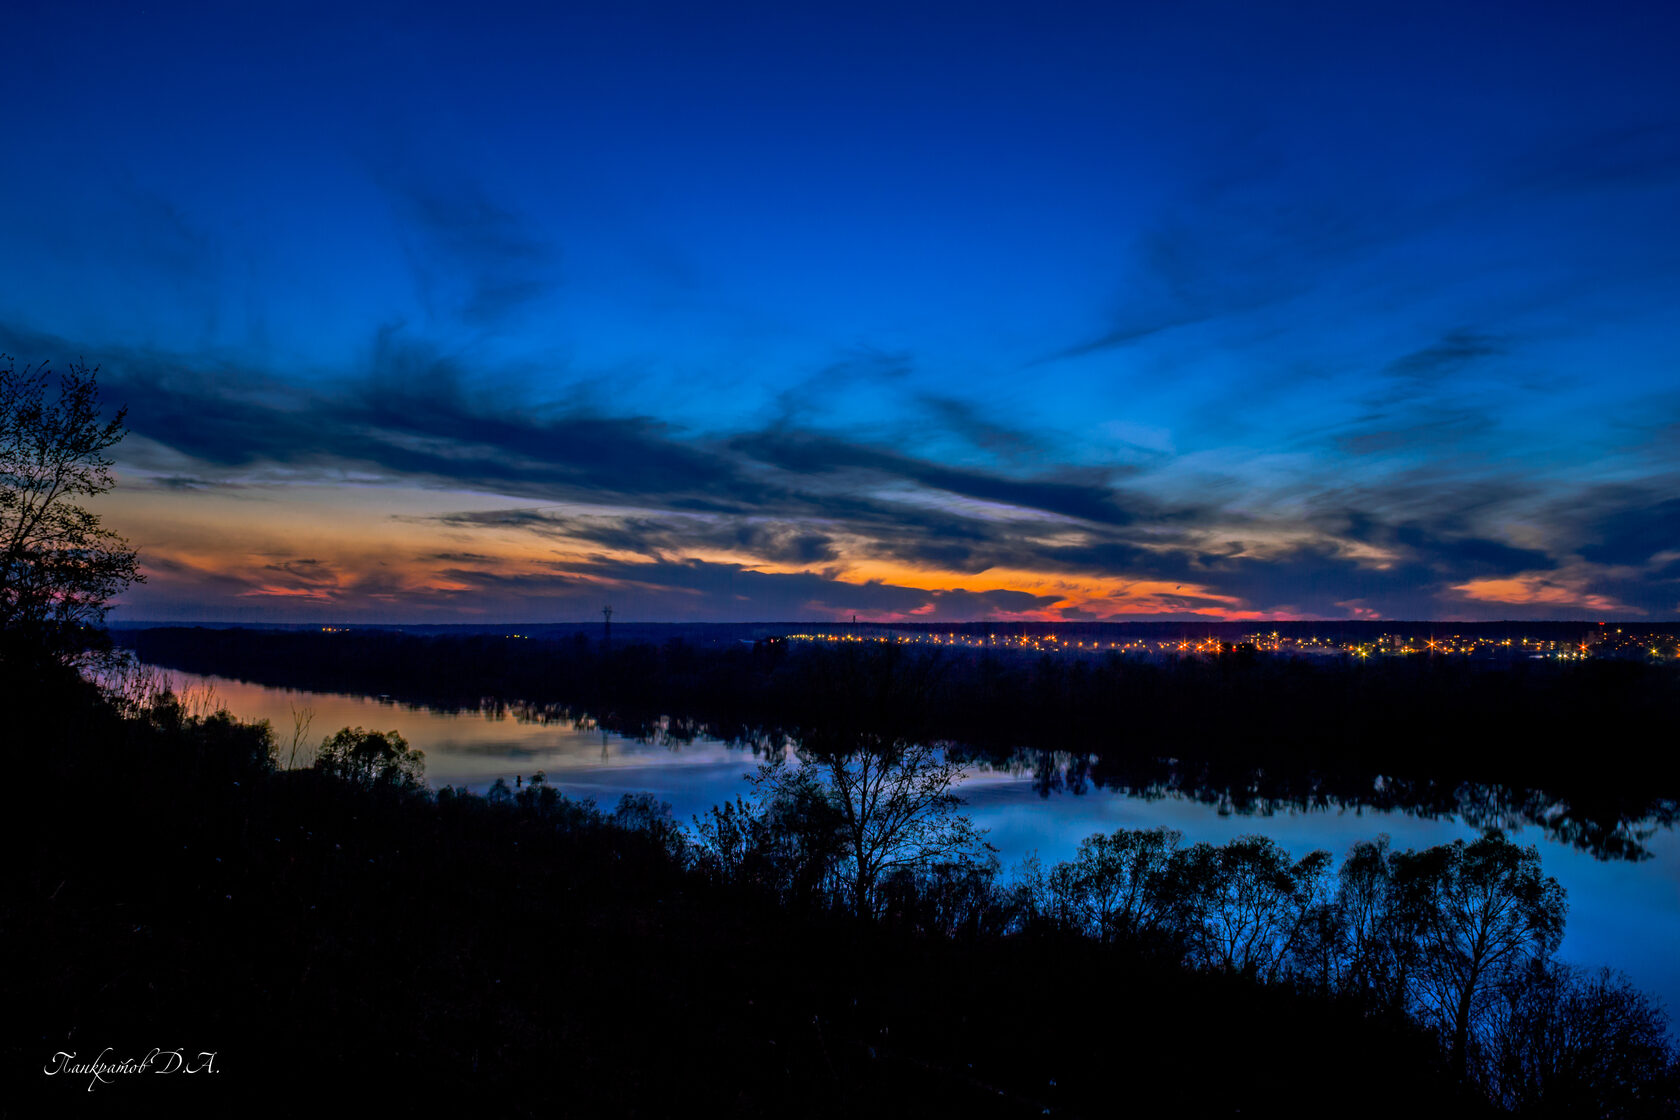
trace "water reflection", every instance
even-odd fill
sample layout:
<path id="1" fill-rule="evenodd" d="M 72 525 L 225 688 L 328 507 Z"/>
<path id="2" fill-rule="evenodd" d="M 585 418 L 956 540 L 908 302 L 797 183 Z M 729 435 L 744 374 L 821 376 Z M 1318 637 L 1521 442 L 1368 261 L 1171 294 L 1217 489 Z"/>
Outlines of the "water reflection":
<path id="1" fill-rule="evenodd" d="M 1605 794 L 1593 799 L 1560 797 L 1543 790 L 1514 788 L 1493 783 L 1454 783 L 1357 774 L 1334 775 L 1210 767 L 1206 762 L 1186 763 L 1173 758 L 1149 759 L 1061 751 L 1025 750 L 1002 756 L 996 752 L 968 751 L 953 743 L 947 747 L 972 763 L 1028 781 L 1039 798 L 1104 790 L 1144 801 L 1172 797 L 1200 803 L 1222 816 L 1269 817 L 1277 814 L 1359 810 L 1459 821 L 1475 829 L 1494 827 L 1507 831 L 1537 827 L 1546 838 L 1606 860 L 1642 860 L 1652 857 L 1651 841 L 1661 832 L 1672 829 L 1680 815 L 1680 804 L 1675 799 Z"/>
<path id="2" fill-rule="evenodd" d="M 446 711 L 395 704 L 391 699 L 273 688 L 216 677 L 163 670 L 194 709 L 222 706 L 243 719 L 269 721 L 281 743 L 281 762 L 285 764 L 298 715 L 305 715 L 313 744 L 344 725 L 398 731 L 425 756 L 427 781 L 432 787 L 460 786 L 482 794 L 500 777 L 510 785 L 541 770 L 571 798 L 594 798 L 608 809 L 625 793 L 652 792 L 671 804 L 680 822 L 742 791 L 746 774 L 755 769 L 754 750 L 703 738 L 679 721 L 648 725 L 642 739 L 608 732 L 593 721 L 558 707 L 489 702 L 475 710 Z M 306 748 L 296 762 L 306 766 L 313 756 Z"/>
<path id="3" fill-rule="evenodd" d="M 1246 833 L 1265 833 L 1297 855 L 1325 847 L 1339 860 L 1353 843 L 1387 832 L 1397 847 L 1422 847 L 1475 836 L 1485 824 L 1506 828 L 1522 843 L 1540 840 L 1545 867 L 1569 892 L 1570 911 L 1562 958 L 1583 965 L 1612 964 L 1680 1012 L 1680 959 L 1671 950 L 1680 937 L 1680 847 L 1675 802 L 1629 799 L 1572 802 L 1494 785 L 1458 785 L 1342 775 L 1219 772 L 1169 759 L 1135 763 L 1078 752 L 1037 751 L 1000 755 L 971 753 L 974 769 L 962 788 L 969 812 L 1008 866 L 1036 851 L 1048 863 L 1071 858 L 1080 840 L 1098 831 L 1165 826 L 1181 830 L 1188 842 L 1222 843 Z M 170 671 L 178 690 L 247 719 L 269 719 L 285 749 L 299 713 L 307 712 L 313 743 L 346 725 L 398 731 L 426 756 L 427 781 L 484 792 L 498 777 L 510 784 L 541 769 L 568 798 L 593 798 L 608 809 L 625 793 L 650 792 L 671 805 L 679 823 L 743 792 L 760 755 L 786 745 L 781 736 L 762 732 L 736 747 L 706 737 L 694 722 L 658 720 L 639 727 L 640 738 L 611 733 L 564 707 L 491 703 L 475 711 L 405 707 L 376 698 L 273 688 Z"/>

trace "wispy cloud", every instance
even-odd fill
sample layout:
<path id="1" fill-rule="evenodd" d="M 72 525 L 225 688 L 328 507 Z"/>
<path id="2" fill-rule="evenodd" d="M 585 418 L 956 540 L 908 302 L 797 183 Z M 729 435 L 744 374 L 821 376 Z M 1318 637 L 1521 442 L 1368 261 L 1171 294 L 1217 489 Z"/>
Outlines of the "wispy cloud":
<path id="1" fill-rule="evenodd" d="M 497 327 L 539 303 L 558 287 L 559 255 L 551 240 L 530 221 L 491 196 L 485 185 L 458 170 L 443 171 L 424 166 L 418 160 L 391 155 L 377 173 L 377 181 L 390 199 L 402 229 L 408 234 L 407 249 L 424 303 L 437 315 L 453 317 L 474 328 Z"/>
<path id="2" fill-rule="evenodd" d="M 1507 343 L 1502 337 L 1461 327 L 1446 331 L 1439 340 L 1394 360 L 1384 369 L 1388 375 L 1420 382 L 1431 382 L 1460 373 L 1477 361 L 1506 353 Z"/>
<path id="3" fill-rule="evenodd" d="M 607 590 L 645 607 L 644 617 L 829 617 L 853 611 L 935 618 L 981 615 L 1097 616 L 1172 613 L 1423 616 L 1485 609 L 1646 610 L 1671 592 L 1680 510 L 1659 484 L 1600 486 L 1548 507 L 1531 480 L 1416 469 L 1357 485 L 1308 480 L 1268 495 L 1214 487 L 1188 494 L 1161 472 L 1048 463 L 1015 454 L 1032 440 L 961 406 L 931 408 L 974 443 L 998 448 L 976 465 L 954 466 L 899 448 L 781 423 L 732 434 L 698 434 L 656 419 L 472 394 L 460 359 L 387 330 L 363 368 L 303 389 L 264 372 L 136 349 L 107 350 L 104 385 L 111 399 L 127 402 L 132 429 L 173 458 L 146 485 L 239 497 L 227 484 L 258 483 L 266 502 L 287 485 L 343 482 L 438 489 L 438 512 L 403 516 L 412 556 L 395 567 L 320 551 L 222 560 L 218 586 L 229 600 L 292 599 L 347 611 L 513 610 L 519 598 L 575 610 Z M 1434 371 L 1487 357 L 1498 345 L 1470 332 L 1452 332 L 1396 361 Z M 205 564 L 165 550 L 150 602 L 180 602 L 182 581 L 207 578 Z M 506 498 L 504 506 L 451 509 L 461 492 Z"/>

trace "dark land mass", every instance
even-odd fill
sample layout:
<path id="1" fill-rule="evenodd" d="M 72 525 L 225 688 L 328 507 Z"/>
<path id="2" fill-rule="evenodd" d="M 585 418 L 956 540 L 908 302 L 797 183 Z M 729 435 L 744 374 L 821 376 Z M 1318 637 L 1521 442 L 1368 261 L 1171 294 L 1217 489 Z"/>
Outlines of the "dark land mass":
<path id="1" fill-rule="evenodd" d="M 972 638 L 1042 638 L 1053 634 L 1071 642 L 1218 641 L 1236 644 L 1259 633 L 1300 641 L 1313 638 L 1332 643 L 1373 642 L 1385 636 L 1426 640 L 1453 634 L 1493 641 L 1527 638 L 1570 644 L 1596 640 L 1619 628 L 1658 636 L 1670 644 L 1680 638 L 1680 623 L 1612 623 L 1550 620 L 1534 621 L 1346 620 L 1213 622 L 1197 620 L 1118 622 L 1058 622 L 984 621 L 953 623 L 876 622 L 863 617 L 853 622 L 654 623 L 616 620 L 610 629 L 617 642 L 661 645 L 674 639 L 699 647 L 719 647 L 799 633 L 862 637 L 956 635 Z M 251 623 L 230 621 L 191 624 L 138 620 L 112 623 L 110 630 L 118 636 L 134 631 L 177 628 L 267 630 L 284 632 L 333 631 L 381 632 L 435 637 L 518 636 L 538 639 L 601 638 L 604 626 L 601 618 L 582 622 L 548 623 L 517 622 L 429 624 Z"/>
<path id="2" fill-rule="evenodd" d="M 1139 952 L 1061 936 L 929 937 L 915 930 L 775 906 L 754 894 L 723 889 L 686 870 L 665 833 L 633 828 L 585 810 L 353 786 L 317 771 L 277 771 L 265 731 L 221 717 L 189 718 L 167 701 L 120 713 L 72 674 L 46 671 L 0 677 L 11 730 L 16 833 L 0 922 L 4 958 L 6 1116 L 147 1113 L 226 1115 L 234 1108 L 284 1114 L 364 1107 L 493 1116 L 575 1116 L 1142 1115 L 1476 1115 L 1482 1106 L 1452 1078 L 1430 1036 L 1401 1017 L 1372 1017 L 1349 1001 L 1231 976 L 1200 975 Z M 115 1077 L 88 1092 L 88 1078 L 40 1073 L 60 1050 L 90 1061 L 110 1046 L 112 1061 L 158 1049 L 215 1052 L 213 1073 Z"/>
<path id="3" fill-rule="evenodd" d="M 508 707 L 527 719 L 582 718 L 626 734 L 680 740 L 703 735 L 747 744 L 872 735 L 948 743 L 974 761 L 1032 770 L 1043 792 L 1094 785 L 1143 795 L 1180 794 L 1242 812 L 1337 806 L 1399 809 L 1426 815 L 1454 814 L 1485 826 L 1533 825 L 1604 858 L 1643 858 L 1645 839 L 1680 816 L 1680 758 L 1669 747 L 1675 711 L 1680 711 L 1680 671 L 1671 660 L 1493 661 L 1429 655 L 1364 660 L 1286 656 L 1239 643 L 1214 656 L 1142 657 L 1112 652 L 1072 657 L 1006 649 L 910 646 L 875 642 L 790 642 L 774 637 L 702 646 L 674 637 L 656 644 L 575 633 L 563 637 L 173 628 L 122 632 L 116 638 L 150 664 L 280 686 L 387 696 L 399 702 L 453 709 Z"/>

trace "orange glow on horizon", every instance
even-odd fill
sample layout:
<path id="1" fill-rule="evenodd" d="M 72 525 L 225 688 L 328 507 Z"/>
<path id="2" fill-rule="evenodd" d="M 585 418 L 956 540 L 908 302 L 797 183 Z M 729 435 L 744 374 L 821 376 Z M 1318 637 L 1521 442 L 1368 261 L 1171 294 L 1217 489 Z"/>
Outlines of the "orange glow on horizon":
<path id="1" fill-rule="evenodd" d="M 214 614 L 219 604 L 287 613 L 378 614 L 386 618 L 576 613 L 580 601 L 606 595 L 644 602 L 649 616 L 726 615 L 844 620 L 854 614 L 880 621 L 927 621 L 930 617 L 1038 621 L 1174 615 L 1222 622 L 1306 617 L 1291 608 L 1265 610 L 1207 583 L 1179 583 L 1090 572 L 990 568 L 975 572 L 922 567 L 882 556 L 883 543 L 834 532 L 834 557 L 816 564 L 767 559 L 743 547 L 705 545 L 657 550 L 658 540 L 680 541 L 689 525 L 717 529 L 706 516 L 608 507 L 544 506 L 536 528 L 507 513 L 535 508 L 507 497 L 401 488 L 268 486 L 195 494 L 190 504 L 154 490 L 129 490 L 107 511 L 111 525 L 138 546 L 149 581 L 124 596 L 123 616 L 137 618 Z M 1577 603 L 1613 611 L 1615 603 L 1520 579 L 1478 582 L 1459 589 L 1471 598 Z M 627 525 L 646 518 L 668 527 L 641 552 L 572 535 L 570 526 Z M 985 595 L 1009 591 L 1044 600 L 1017 610 L 993 600 L 938 599 L 943 594 Z M 801 578 L 784 586 L 814 588 L 803 605 L 773 582 L 779 576 Z M 747 582 L 740 595 L 730 592 L 730 569 Z M 686 564 L 725 569 L 684 577 Z M 892 611 L 867 605 L 897 601 Z"/>

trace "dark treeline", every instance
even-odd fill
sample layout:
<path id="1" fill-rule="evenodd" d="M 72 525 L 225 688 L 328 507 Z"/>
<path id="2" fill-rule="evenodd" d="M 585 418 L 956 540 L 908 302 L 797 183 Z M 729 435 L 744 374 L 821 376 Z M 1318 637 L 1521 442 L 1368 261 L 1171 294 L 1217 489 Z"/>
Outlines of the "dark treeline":
<path id="1" fill-rule="evenodd" d="M 629 798 L 608 814 L 539 782 L 481 797 L 423 785 L 423 762 L 395 735 L 351 729 L 329 737 L 307 770 L 279 767 L 271 729 L 187 712 L 167 694 L 109 699 L 68 671 L 0 674 L 0 696 L 11 715 L 13 779 L 34 824 L 15 840 L 0 916 L 9 1108 L 34 1115 L 119 1106 L 213 1115 L 260 1100 L 274 1110 L 363 1103 L 491 1115 L 983 1115 L 1223 1113 L 1272 1105 L 1296 1115 L 1475 1115 L 1485 1097 L 1457 1077 L 1429 1029 L 1322 985 L 1258 982 L 1248 970 L 1190 970 L 1135 939 L 1089 937 L 1065 921 L 1038 918 L 1033 891 L 934 889 L 957 864 L 878 869 L 866 915 L 815 889 L 801 902 L 773 878 L 732 875 L 648 798 Z M 117 1077 L 88 1093 L 87 1079 L 44 1074 L 59 1050 L 90 1060 L 110 1046 L 119 1059 L 155 1048 L 216 1052 L 215 1076 Z M 1005 900 L 999 924 L 981 920 L 990 900 Z"/>
<path id="2" fill-rule="evenodd" d="M 904 752 L 903 745 L 877 744 L 841 755 L 803 750 L 801 768 L 768 761 L 755 784 L 755 798 L 715 807 L 697 824 L 691 863 L 718 883 L 762 894 L 797 912 L 839 910 L 927 936 L 964 939 L 1032 938 L 1100 944 L 1161 965 L 1330 997 L 1379 1021 L 1413 1020 L 1433 1033 L 1458 1075 L 1503 1109 L 1523 1115 L 1666 1116 L 1676 1106 L 1677 1070 L 1662 1009 L 1618 974 L 1566 966 L 1552 958 L 1564 934 L 1567 900 L 1558 882 L 1543 873 L 1537 849 L 1518 847 L 1497 831 L 1419 851 L 1392 851 L 1385 836 L 1355 844 L 1338 871 L 1326 850 L 1296 858 L 1263 835 L 1185 846 L 1173 829 L 1123 830 L 1087 837 L 1073 859 L 1048 867 L 1031 858 L 1006 880 L 972 834 L 939 825 L 963 819 L 927 793 L 943 790 L 949 763 Z M 919 804 L 922 829 L 912 836 L 903 809 Z M 872 814 L 883 821 L 873 829 L 858 823 Z"/>
<path id="3" fill-rule="evenodd" d="M 627 734 L 758 742 L 869 732 L 956 745 L 971 759 L 1032 769 L 1044 789 L 1089 783 L 1141 793 L 1177 792 L 1245 811 L 1301 806 L 1358 805 L 1458 816 L 1489 826 L 1532 824 L 1606 858 L 1639 858 L 1650 828 L 1673 825 L 1680 802 L 1680 759 L 1662 746 L 1680 703 L 1680 674 L 1671 666 L 1624 661 L 1479 663 L 1436 657 L 1340 662 L 1272 656 L 1239 646 L 1220 656 L 1157 660 L 1109 654 L 1098 657 L 1025 656 L 988 651 L 918 650 L 872 643 L 792 644 L 776 641 L 707 650 L 681 642 L 619 645 L 609 651 L 580 634 L 557 642 L 490 637 L 422 637 L 383 632 L 319 633 L 175 628 L 131 632 L 121 636 L 146 662 L 290 687 L 387 695 L 399 701 L 454 709 L 508 704 L 530 717 L 578 717 Z"/>

